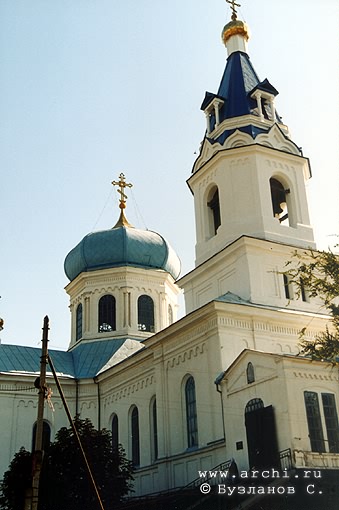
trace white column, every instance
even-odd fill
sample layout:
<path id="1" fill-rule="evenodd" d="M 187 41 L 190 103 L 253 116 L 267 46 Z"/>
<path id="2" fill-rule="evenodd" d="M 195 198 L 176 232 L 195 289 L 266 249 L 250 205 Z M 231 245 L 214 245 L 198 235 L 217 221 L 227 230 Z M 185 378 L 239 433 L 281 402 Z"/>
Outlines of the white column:
<path id="1" fill-rule="evenodd" d="M 262 119 L 263 117 L 262 106 L 261 99 L 261 95 L 258 91 L 256 94 L 257 105 L 259 114 L 259 115 Z"/>
<path id="2" fill-rule="evenodd" d="M 123 327 L 131 327 L 131 294 L 128 289 L 125 288 L 123 291 L 123 308 L 124 312 L 123 319 Z"/>
<path id="3" fill-rule="evenodd" d="M 272 97 L 269 102 L 270 104 L 271 113 L 272 117 L 272 119 L 275 123 L 276 118 L 275 120 L 275 110 L 274 101 L 274 97 Z"/>
<path id="4" fill-rule="evenodd" d="M 209 134 L 211 132 L 210 123 L 210 113 L 209 111 L 205 111 L 206 120 L 207 124 L 207 133 Z"/>
<path id="5" fill-rule="evenodd" d="M 90 323 L 91 325 L 90 316 L 90 298 L 89 296 L 85 296 L 84 305 L 84 327 L 85 333 L 89 332 L 90 330 Z"/>
<path id="6" fill-rule="evenodd" d="M 215 102 L 214 105 L 215 116 L 216 122 L 215 127 L 217 127 L 218 126 L 220 122 L 219 111 L 219 107 L 220 103 L 219 102 Z"/>

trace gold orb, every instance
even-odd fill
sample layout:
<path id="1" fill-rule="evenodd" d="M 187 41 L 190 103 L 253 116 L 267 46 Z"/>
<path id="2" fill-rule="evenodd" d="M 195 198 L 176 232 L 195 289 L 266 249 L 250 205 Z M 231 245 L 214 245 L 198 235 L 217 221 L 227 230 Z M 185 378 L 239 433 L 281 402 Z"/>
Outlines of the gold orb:
<path id="1" fill-rule="evenodd" d="M 240 20 L 236 19 L 237 20 L 233 20 L 227 24 L 225 26 L 222 32 L 222 39 L 225 45 L 229 38 L 234 35 L 240 35 L 242 36 L 248 41 L 250 34 L 247 24 Z"/>

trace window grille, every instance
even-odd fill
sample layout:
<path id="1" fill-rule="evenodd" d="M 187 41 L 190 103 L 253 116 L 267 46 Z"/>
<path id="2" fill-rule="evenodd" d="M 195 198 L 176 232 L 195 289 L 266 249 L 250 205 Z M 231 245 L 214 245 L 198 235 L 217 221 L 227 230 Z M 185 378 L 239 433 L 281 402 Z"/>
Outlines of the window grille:
<path id="1" fill-rule="evenodd" d="M 196 400 L 195 383 L 194 379 L 191 375 L 186 382 L 185 389 L 186 411 L 187 438 L 188 449 L 190 448 L 198 446 L 198 432 L 197 413 Z"/>

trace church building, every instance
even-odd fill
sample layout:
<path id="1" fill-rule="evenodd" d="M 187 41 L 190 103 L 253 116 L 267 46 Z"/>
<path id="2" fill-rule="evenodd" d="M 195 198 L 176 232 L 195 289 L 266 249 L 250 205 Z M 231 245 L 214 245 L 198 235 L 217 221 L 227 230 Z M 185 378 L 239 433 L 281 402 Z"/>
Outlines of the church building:
<path id="1" fill-rule="evenodd" d="M 69 281 L 66 290 L 70 300 L 71 332 L 68 351 L 49 351 L 72 413 L 91 419 L 95 427 L 111 429 L 114 444 L 121 443 L 135 468 L 135 497 L 197 484 L 201 472 L 235 466 L 238 471 L 274 466 L 281 470 L 318 469 L 339 473 L 338 373 L 325 362 L 316 362 L 299 355 L 299 333 L 305 326 L 310 340 L 330 323 L 318 299 L 310 298 L 305 287 L 299 296 L 284 272 L 293 252 L 316 248 L 309 216 L 305 183 L 311 176 L 309 160 L 291 136 L 276 109 L 277 88 L 267 79 L 259 78 L 250 59 L 247 47 L 250 30 L 238 17 L 232 1 L 232 19 L 221 32 L 227 53 L 227 60 L 218 91 L 207 92 L 200 107 L 206 118 L 206 129 L 199 153 L 187 181 L 194 202 L 196 235 L 195 268 L 187 274 L 180 277 L 180 259 L 170 244 L 160 233 L 136 228 L 128 222 L 128 191 L 132 184 L 122 173 L 115 182 L 121 199 L 115 227 L 87 234 L 65 257 L 65 271 Z M 1 474 L 6 470 L 14 455 L 22 446 L 31 451 L 37 416 L 37 389 L 33 386 L 40 369 L 40 348 L 1 344 L 0 351 Z M 68 423 L 50 372 L 47 368 L 54 410 L 45 402 L 45 434 L 53 441 L 57 431 Z M 177 319 L 178 297 L 182 288 L 187 312 L 181 319 Z"/>

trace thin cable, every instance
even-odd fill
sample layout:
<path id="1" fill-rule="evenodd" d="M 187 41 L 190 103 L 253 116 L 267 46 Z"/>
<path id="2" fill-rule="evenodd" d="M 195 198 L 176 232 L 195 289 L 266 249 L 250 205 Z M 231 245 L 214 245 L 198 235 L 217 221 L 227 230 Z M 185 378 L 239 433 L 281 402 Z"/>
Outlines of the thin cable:
<path id="1" fill-rule="evenodd" d="M 132 189 L 130 191 L 135 211 L 136 216 L 140 219 L 140 221 L 143 225 L 145 230 L 148 230 L 148 228 L 144 219 L 141 213 L 136 200 L 133 192 Z"/>
<path id="2" fill-rule="evenodd" d="M 94 231 L 102 216 L 106 208 L 108 203 L 110 200 L 113 193 L 113 187 L 110 191 L 105 203 L 101 212 L 97 220 L 92 228 L 92 231 Z"/>

